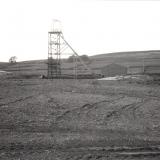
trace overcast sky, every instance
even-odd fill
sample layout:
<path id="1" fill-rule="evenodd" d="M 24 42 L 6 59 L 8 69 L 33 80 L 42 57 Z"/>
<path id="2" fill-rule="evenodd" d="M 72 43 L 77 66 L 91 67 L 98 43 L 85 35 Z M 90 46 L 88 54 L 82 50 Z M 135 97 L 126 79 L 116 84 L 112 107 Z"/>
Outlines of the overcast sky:
<path id="1" fill-rule="evenodd" d="M 63 30 L 64 37 L 79 54 L 85 54 L 92 55 L 113 52 L 143 50 L 160 50 L 160 1 L 133 1 L 129 0 L 124 1 L 116 0 L 111 1 L 105 0 L 0 0 L 0 61 L 7 61 L 12 56 L 17 56 L 19 61 L 23 60 L 40 59 L 47 58 L 48 50 L 48 31 L 51 25 L 53 19 L 58 19 L 61 21 Z"/>

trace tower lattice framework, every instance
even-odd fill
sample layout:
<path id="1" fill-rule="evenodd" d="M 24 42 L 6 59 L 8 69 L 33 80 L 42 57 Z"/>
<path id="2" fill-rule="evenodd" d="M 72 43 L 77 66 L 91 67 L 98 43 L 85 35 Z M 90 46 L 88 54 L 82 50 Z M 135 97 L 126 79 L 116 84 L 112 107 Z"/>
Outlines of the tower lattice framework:
<path id="1" fill-rule="evenodd" d="M 61 40 L 62 32 L 60 31 L 52 31 L 48 32 L 48 78 L 50 78 L 51 79 L 60 77 L 61 73 Z"/>
<path id="2" fill-rule="evenodd" d="M 60 27 L 60 22 L 57 20 L 55 20 L 52 27 L 52 30 L 48 32 L 48 63 L 47 61 L 48 67 L 47 74 L 47 78 L 52 79 L 57 78 L 62 79 L 60 78 L 65 78 L 66 76 L 75 78 L 76 79 L 77 79 L 78 73 L 77 67 L 78 63 L 82 65 L 85 71 L 86 69 L 90 74 L 92 71 L 86 65 L 78 54 L 64 38 Z M 71 51 L 74 58 L 73 57 L 74 68 L 73 66 L 74 71 L 73 75 L 70 75 L 62 73 L 62 69 L 61 64 L 62 62 L 61 57 L 63 52 L 67 49 L 68 49 Z"/>

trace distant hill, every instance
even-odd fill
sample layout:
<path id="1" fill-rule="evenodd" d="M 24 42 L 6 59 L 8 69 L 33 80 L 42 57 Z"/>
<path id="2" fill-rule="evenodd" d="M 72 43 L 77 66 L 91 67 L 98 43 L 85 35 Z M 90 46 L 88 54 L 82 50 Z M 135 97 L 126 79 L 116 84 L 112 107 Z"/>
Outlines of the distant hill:
<path id="1" fill-rule="evenodd" d="M 102 54 L 89 57 L 93 60 L 92 61 L 91 67 L 96 68 L 100 68 L 111 63 L 115 63 L 123 65 L 128 67 L 131 66 L 141 66 L 143 62 L 147 65 L 160 65 L 160 50 L 157 50 L 153 51 L 142 51 L 124 52 L 118 52 L 114 53 Z"/>
<path id="2" fill-rule="evenodd" d="M 91 56 L 90 57 L 91 61 L 90 64 L 88 64 L 89 67 L 95 70 L 99 70 L 103 67 L 109 64 L 114 63 L 122 65 L 127 67 L 134 66 L 142 66 L 142 63 L 146 63 L 144 64 L 150 66 L 155 66 L 160 65 L 160 50 L 153 50 L 149 51 L 143 51 L 123 52 L 118 52 L 114 53 L 102 54 Z M 29 61 L 25 61 L 19 62 L 15 64 L 0 62 L 0 70 L 1 70 L 18 74 L 37 75 L 46 75 L 47 73 L 47 60 L 33 60 Z M 63 72 L 68 72 L 65 70 L 73 68 L 73 65 L 70 63 L 64 62 L 66 63 L 63 63 L 62 67 L 65 71 Z"/>
<path id="3" fill-rule="evenodd" d="M 91 58 L 98 58 L 113 57 L 122 57 L 120 58 L 125 57 L 138 57 L 136 56 L 143 58 L 141 57 L 148 58 L 146 57 L 150 58 L 148 57 L 153 58 L 153 57 L 156 58 L 158 56 L 160 59 L 160 50 L 150 50 L 148 51 L 134 51 L 124 52 L 120 52 L 108 53 L 102 54 L 91 56 Z"/>

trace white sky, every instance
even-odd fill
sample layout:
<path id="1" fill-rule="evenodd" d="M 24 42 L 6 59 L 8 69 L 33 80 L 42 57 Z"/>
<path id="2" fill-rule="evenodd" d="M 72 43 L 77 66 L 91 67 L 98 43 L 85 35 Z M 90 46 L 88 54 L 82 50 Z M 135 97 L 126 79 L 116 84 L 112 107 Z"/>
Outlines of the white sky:
<path id="1" fill-rule="evenodd" d="M 64 37 L 80 55 L 85 54 L 91 55 L 112 52 L 142 50 L 160 50 L 160 1 L 133 1 L 129 0 L 124 1 L 116 0 L 111 1 L 103 0 L 0 0 L 0 61 L 7 61 L 12 56 L 17 56 L 19 61 L 23 60 L 40 59 L 47 58 L 48 50 L 48 31 L 51 25 L 52 19 L 59 19 L 62 23 Z"/>

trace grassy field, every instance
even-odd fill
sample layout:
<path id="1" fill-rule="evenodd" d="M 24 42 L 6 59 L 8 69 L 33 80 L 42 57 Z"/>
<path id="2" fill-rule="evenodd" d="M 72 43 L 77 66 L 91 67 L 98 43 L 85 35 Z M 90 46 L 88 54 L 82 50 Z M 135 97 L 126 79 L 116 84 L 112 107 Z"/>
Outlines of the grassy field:
<path id="1" fill-rule="evenodd" d="M 159 83 L 152 82 L 148 83 L 143 80 L 136 82 L 134 80 L 108 81 L 86 80 L 54 80 L 40 79 L 40 75 L 46 75 L 47 71 L 47 67 L 46 60 L 37 60 L 31 61 L 19 62 L 15 64 L 4 63 L 0 62 L 0 70 L 10 72 L 7 75 L 3 72 L 0 73 L 0 159 L 5 160 L 152 160 L 159 160 L 160 158 L 160 96 L 160 88 Z M 134 66 L 141 65 L 144 58 L 148 65 L 158 65 L 160 60 L 159 51 L 147 51 L 143 52 L 127 52 L 110 54 L 106 54 L 90 57 L 91 61 L 88 65 L 93 69 L 100 69 L 106 65 L 112 63 L 116 63 L 128 66 Z M 62 67 L 66 70 L 72 68 L 72 64 L 65 62 Z"/>
<path id="2" fill-rule="evenodd" d="M 101 69 L 105 66 L 110 64 L 113 63 L 119 64 L 127 67 L 132 66 L 142 66 L 144 60 L 144 65 L 149 66 L 159 66 L 160 62 L 160 51 L 158 51 L 154 50 L 156 51 L 151 51 L 123 52 L 112 53 L 108 54 L 104 54 L 92 56 L 90 58 L 90 63 L 86 62 L 87 65 L 96 73 L 101 73 Z M 41 75 L 46 75 L 47 71 L 47 60 L 33 60 L 31 61 L 27 61 L 19 62 L 15 64 L 4 63 L 0 62 L 0 70 L 2 70 L 14 73 L 15 75 L 19 77 L 21 75 L 22 78 L 24 75 L 28 75 L 30 77 L 37 77 Z M 62 71 L 62 72 L 68 74 L 66 73 L 73 74 L 73 72 L 74 64 L 70 63 L 67 63 L 65 59 L 61 67 L 63 68 Z M 84 71 L 85 70 L 81 71 L 84 72 Z M 81 67 L 80 65 L 79 68 Z"/>
<path id="3" fill-rule="evenodd" d="M 160 129 L 160 85 L 151 85 L 131 83 L 124 81 L 107 81 L 85 80 L 58 80 L 36 79 L 6 79 L 0 80 L 0 159 L 5 160 L 11 159 L 14 160 L 96 160 L 94 159 L 103 160 L 151 160 L 160 160 L 160 137 L 159 133 Z"/>

